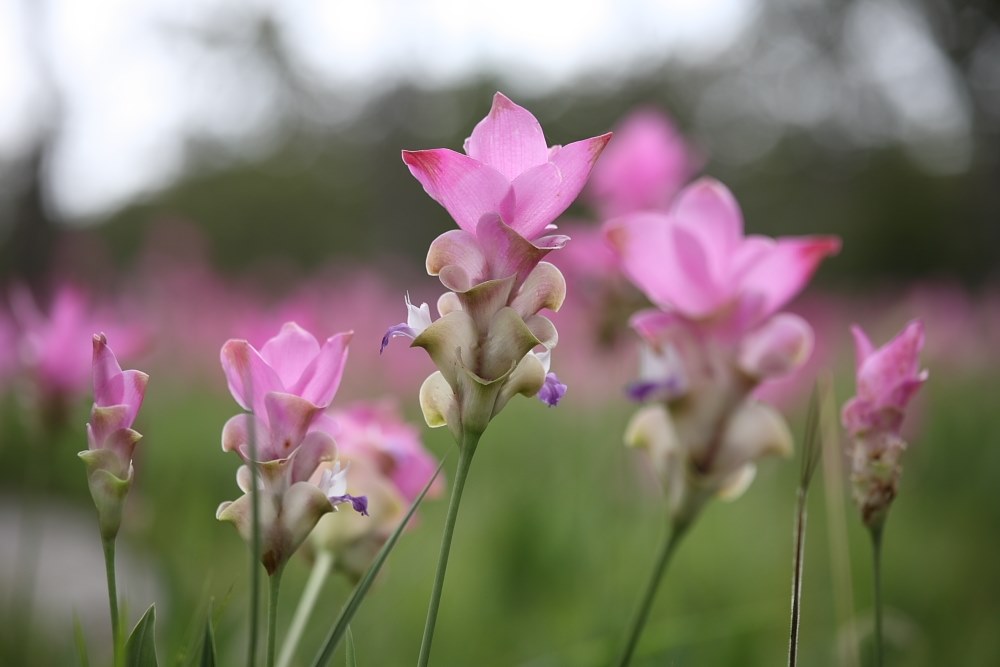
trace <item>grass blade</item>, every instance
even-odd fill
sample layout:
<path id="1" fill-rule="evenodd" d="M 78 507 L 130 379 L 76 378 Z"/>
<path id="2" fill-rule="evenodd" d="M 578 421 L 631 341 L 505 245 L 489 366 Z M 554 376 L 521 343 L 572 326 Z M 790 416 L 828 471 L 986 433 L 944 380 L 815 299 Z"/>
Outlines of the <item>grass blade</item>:
<path id="1" fill-rule="evenodd" d="M 313 662 L 313 667 L 321 667 L 329 663 L 338 644 L 347 630 L 348 626 L 391 551 L 411 518 L 443 468 L 447 458 L 447 454 L 442 460 L 434 474 L 414 501 L 396 529 L 390 536 L 376 556 L 373 562 L 355 588 L 351 596 L 345 604 L 337 620 L 326 639 L 322 648 Z"/>

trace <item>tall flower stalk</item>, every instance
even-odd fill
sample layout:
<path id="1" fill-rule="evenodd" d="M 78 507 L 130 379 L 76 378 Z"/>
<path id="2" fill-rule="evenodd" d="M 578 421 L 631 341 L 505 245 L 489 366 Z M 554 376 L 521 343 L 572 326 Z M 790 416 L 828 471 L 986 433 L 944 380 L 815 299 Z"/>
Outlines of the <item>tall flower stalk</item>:
<path id="1" fill-rule="evenodd" d="M 282 573 L 287 562 L 323 516 L 348 502 L 358 513 L 367 514 L 367 497 L 347 494 L 346 470 L 336 459 L 336 446 L 331 435 L 325 430 L 322 416 L 339 387 L 351 333 L 334 335 L 321 346 L 312 335 L 294 323 L 288 323 L 258 351 L 245 340 L 230 340 L 222 347 L 221 362 L 233 397 L 248 413 L 236 415 L 227 422 L 222 433 L 222 449 L 236 452 L 244 462 L 237 474 L 237 483 L 245 495 L 235 501 L 222 503 L 216 512 L 217 519 L 233 523 L 269 575 L 269 596 L 266 665 L 273 666 L 276 652 L 276 619 Z M 251 637 L 255 637 L 256 614 L 251 617 Z M 249 656 L 252 661 L 257 648 L 252 638 Z M 331 465 L 316 475 L 322 464 Z"/>
<path id="2" fill-rule="evenodd" d="M 96 333 L 93 337 L 93 377 L 94 399 L 90 421 L 87 425 L 88 449 L 78 454 L 86 467 L 89 488 L 96 507 L 105 561 L 115 667 L 124 665 L 122 630 L 116 581 L 115 548 L 116 539 L 121 523 L 125 499 L 133 480 L 132 454 L 135 446 L 142 437 L 132 426 L 143 401 L 149 376 L 137 370 L 122 371 L 105 335 Z"/>
<path id="3" fill-rule="evenodd" d="M 643 450 L 662 484 L 667 497 L 670 532 L 633 620 L 618 665 L 630 664 L 656 590 L 679 540 L 711 497 L 738 498 L 755 476 L 757 460 L 768 455 L 789 455 L 793 446 L 790 431 L 779 413 L 753 396 L 759 385 L 800 368 L 811 352 L 814 335 L 809 324 L 795 315 L 777 312 L 805 286 L 821 260 L 839 249 L 839 240 L 833 237 L 771 238 L 744 235 L 742 214 L 734 197 L 722 184 L 706 177 L 681 190 L 668 212 L 650 211 L 632 213 L 605 223 L 605 233 L 626 275 L 657 307 L 634 314 L 631 323 L 643 342 L 639 380 L 628 389 L 634 399 L 650 403 L 636 412 L 625 432 L 626 444 Z"/>
<path id="4" fill-rule="evenodd" d="M 921 320 L 914 320 L 883 347 L 876 349 L 863 330 L 857 326 L 851 327 L 856 349 L 856 395 L 846 402 L 841 413 L 841 420 L 850 437 L 849 452 L 851 462 L 853 495 L 871 539 L 873 556 L 874 614 L 874 648 L 875 664 L 880 667 L 883 663 L 882 592 L 881 588 L 883 535 L 888 511 L 897 494 L 902 471 L 901 456 L 907 445 L 900 432 L 907 405 L 928 377 L 928 372 L 920 369 L 919 356 L 924 344 L 924 329 Z"/>
<path id="5" fill-rule="evenodd" d="M 433 321 L 427 303 L 416 307 L 407 300 L 407 321 L 389 328 L 383 340 L 383 349 L 393 337 L 410 337 L 413 346 L 424 348 L 439 369 L 422 384 L 419 403 L 430 427 L 447 426 L 460 447 L 459 461 L 449 506 L 418 664 L 428 663 L 458 511 L 473 457 L 486 427 L 514 395 L 536 396 L 547 405 L 557 405 L 567 388 L 548 367 L 558 336 L 553 323 L 538 312 L 559 309 L 565 296 L 565 280 L 557 268 L 542 258 L 567 244 L 568 237 L 554 233 L 553 222 L 579 195 L 599 154 L 610 138 L 609 134 L 561 146 L 548 147 L 540 125 L 531 113 L 497 92 L 489 115 L 478 123 L 466 141 L 464 154 L 447 149 L 403 151 L 403 160 L 425 191 L 448 211 L 460 228 L 443 233 L 431 244 L 426 263 L 428 273 L 438 277 L 447 291 L 437 300 L 438 319 Z"/>

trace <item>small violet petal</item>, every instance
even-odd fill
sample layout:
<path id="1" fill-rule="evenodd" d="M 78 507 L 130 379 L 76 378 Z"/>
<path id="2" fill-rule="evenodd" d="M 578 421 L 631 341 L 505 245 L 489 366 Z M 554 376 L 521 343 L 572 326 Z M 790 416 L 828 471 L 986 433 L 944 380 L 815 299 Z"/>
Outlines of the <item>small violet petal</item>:
<path id="1" fill-rule="evenodd" d="M 416 338 L 417 332 L 406 323 L 400 323 L 389 328 L 383 337 L 380 348 L 380 355 L 388 345 L 391 339 L 400 336 L 404 336 L 410 338 L 411 340 Z"/>
<path id="2" fill-rule="evenodd" d="M 537 395 L 538 399 L 550 407 L 556 406 L 565 394 L 568 388 L 566 384 L 560 382 L 557 376 L 554 372 L 547 372 L 544 383 Z"/>
<path id="3" fill-rule="evenodd" d="M 335 506 L 339 504 L 347 503 L 349 502 L 354 510 L 363 516 L 368 516 L 368 501 L 367 496 L 353 496 L 349 494 L 343 494 L 345 495 L 330 497 L 331 503 Z"/>

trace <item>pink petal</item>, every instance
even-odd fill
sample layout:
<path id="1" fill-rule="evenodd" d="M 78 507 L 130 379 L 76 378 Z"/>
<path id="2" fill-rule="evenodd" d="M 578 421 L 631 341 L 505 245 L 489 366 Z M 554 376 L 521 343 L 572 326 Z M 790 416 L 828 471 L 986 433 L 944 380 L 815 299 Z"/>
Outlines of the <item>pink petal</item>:
<path id="1" fill-rule="evenodd" d="M 894 395 L 898 388 L 905 383 L 922 380 L 919 371 L 919 356 L 924 344 L 924 329 L 921 320 L 913 320 L 896 337 L 867 357 L 858 370 L 857 385 L 858 395 L 870 398 L 880 405 L 890 405 L 902 409 L 912 395 L 912 390 L 900 396 Z M 901 398 L 905 403 L 894 403 L 893 401 Z"/>
<path id="2" fill-rule="evenodd" d="M 647 309 L 635 313 L 630 319 L 629 324 L 639 335 L 651 343 L 655 343 L 664 338 L 666 333 L 677 327 L 680 322 L 677 314 L 656 309 Z"/>
<path id="3" fill-rule="evenodd" d="M 823 259 L 838 252 L 841 244 L 837 237 L 815 237 L 783 238 L 777 240 L 768 252 L 762 253 L 757 261 L 748 267 L 740 283 L 743 294 L 755 294 L 764 296 L 758 315 L 761 319 L 781 308 L 804 288 Z"/>
<path id="4" fill-rule="evenodd" d="M 743 218 L 738 204 L 729 189 L 717 180 L 709 178 L 702 178 L 682 190 L 678 195 L 671 212 L 679 222 L 699 236 L 712 264 L 712 273 L 720 278 L 724 278 L 732 257 L 739 247 L 743 238 Z"/>
<path id="5" fill-rule="evenodd" d="M 327 433 L 320 431 L 312 431 L 305 436 L 295 453 L 292 463 L 291 482 L 307 481 L 313 474 L 321 463 L 325 461 L 331 461 L 336 458 L 337 448 L 333 439 Z"/>
<path id="6" fill-rule="evenodd" d="M 273 392 L 267 394 L 265 400 L 270 437 L 269 447 L 258 446 L 258 461 L 277 460 L 287 458 L 296 450 L 309 430 L 315 418 L 323 409 L 308 401 L 292 394 Z"/>
<path id="7" fill-rule="evenodd" d="M 660 259 L 661 263 L 673 264 L 679 272 L 671 289 L 670 305 L 687 315 L 695 319 L 709 316 L 724 306 L 731 295 L 728 285 L 721 282 L 719 274 L 712 272 L 712 249 L 704 237 L 700 237 L 679 224 L 673 224 L 670 229 L 672 256 Z"/>
<path id="8" fill-rule="evenodd" d="M 489 279 L 502 279 L 514 276 L 516 285 L 522 283 L 533 269 L 550 250 L 536 247 L 511 227 L 505 224 L 497 214 L 483 215 L 477 227 L 477 238 L 484 249 L 489 267 Z"/>
<path id="9" fill-rule="evenodd" d="M 494 168 L 510 181 L 529 169 L 548 162 L 548 149 L 541 126 L 530 112 L 514 103 L 498 91 L 494 97 L 492 107 L 488 115 L 476 125 L 470 137 L 466 140 L 465 151 L 471 157 Z"/>
<path id="10" fill-rule="evenodd" d="M 743 337 L 738 351 L 740 368 L 750 376 L 759 379 L 772 379 L 786 375 L 797 369 L 808 360 L 814 346 L 814 334 L 810 325 L 801 317 L 788 313 L 780 313 Z"/>
<path id="11" fill-rule="evenodd" d="M 129 427 L 132 425 L 143 402 L 148 382 L 149 377 L 146 373 L 136 370 L 128 370 L 121 373 L 122 389 L 122 396 L 121 401 L 127 407 L 126 420 Z"/>
<path id="12" fill-rule="evenodd" d="M 590 196 L 606 218 L 649 209 L 664 210 L 680 188 L 698 167 L 700 160 L 688 146 L 669 118 L 655 109 L 644 109 L 629 115 L 614 132 L 614 140 L 596 165 L 589 184 Z"/>
<path id="13" fill-rule="evenodd" d="M 855 344 L 856 358 L 856 370 L 858 370 L 866 359 L 873 354 L 875 348 L 871 341 L 859 325 L 852 325 L 850 329 Z"/>
<path id="14" fill-rule="evenodd" d="M 267 364 L 256 350 L 245 340 L 229 339 L 221 349 L 220 358 L 231 394 L 240 406 L 259 415 L 265 415 L 264 398 L 267 393 L 274 391 L 283 391 L 284 387 L 277 373 Z"/>
<path id="15" fill-rule="evenodd" d="M 260 355 L 263 360 L 274 369 L 280 379 L 283 386 L 287 388 L 294 386 L 299 380 L 305 370 L 313 361 L 319 352 L 320 347 L 314 336 L 294 322 L 287 322 L 282 327 L 278 335 L 268 340 L 260 350 Z"/>
<path id="16" fill-rule="evenodd" d="M 513 196 L 509 180 L 493 168 L 468 156 L 446 149 L 435 149 L 418 151 L 403 151 L 402 156 L 414 177 L 422 184 L 426 192 L 446 209 L 460 227 L 473 234 L 482 215 L 490 212 L 507 213 Z"/>
<path id="17" fill-rule="evenodd" d="M 324 409 L 330 404 L 340 385 L 348 353 L 348 346 L 353 336 L 353 332 L 341 332 L 327 339 L 318 354 L 303 372 L 299 381 L 290 389 L 294 393 Z"/>
<path id="18" fill-rule="evenodd" d="M 528 240 L 532 240 L 565 211 L 577 197 L 585 184 L 595 161 L 612 135 L 606 134 L 601 136 L 575 142 L 554 151 L 549 163 L 537 166 L 523 173 L 512 181 L 515 211 L 513 218 L 508 218 L 512 227 Z"/>
<path id="19" fill-rule="evenodd" d="M 122 370 L 113 352 L 108 345 L 106 336 L 102 334 L 93 334 L 93 380 L 94 402 L 100 406 L 107 406 L 121 404 L 123 392 Z"/>

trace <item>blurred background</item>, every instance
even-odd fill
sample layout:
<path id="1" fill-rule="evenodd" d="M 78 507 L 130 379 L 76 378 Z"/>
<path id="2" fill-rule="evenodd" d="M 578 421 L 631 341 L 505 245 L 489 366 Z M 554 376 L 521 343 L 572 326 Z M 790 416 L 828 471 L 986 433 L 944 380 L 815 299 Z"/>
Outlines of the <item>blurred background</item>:
<path id="1" fill-rule="evenodd" d="M 106 605 L 98 536 L 78 451 L 86 446 L 90 333 L 105 330 L 124 367 L 146 369 L 153 378 L 138 428 L 145 434 L 120 545 L 131 620 L 156 599 L 162 664 L 187 664 L 212 597 L 224 665 L 242 661 L 246 558 L 236 531 L 214 520 L 216 504 L 235 497 L 236 458 L 218 450 L 220 428 L 236 411 L 217 363 L 220 344 L 234 335 L 259 345 L 291 318 L 322 337 L 349 328 L 357 333 L 339 401 L 392 398 L 418 424 L 417 387 L 432 367 L 423 353 L 393 346 L 380 357 L 375 349 L 386 327 L 404 319 L 402 294 L 433 302 L 441 288 L 422 269 L 429 241 L 454 225 L 400 163 L 401 148 L 459 147 L 500 89 L 536 115 L 554 145 L 617 129 L 636 108 L 666 115 L 682 182 L 706 173 L 729 185 L 743 208 L 748 232 L 778 235 L 837 233 L 845 243 L 793 308 L 811 320 L 820 338 L 809 374 L 771 393 L 800 435 L 807 389 L 818 372 L 832 371 L 839 401 L 854 391 L 848 323 L 859 322 L 881 343 L 915 316 L 926 320 L 929 382 L 910 419 L 912 449 L 885 543 L 887 630 L 895 665 L 996 664 L 1000 658 L 997 632 L 1000 546 L 1000 416 L 1000 13 L 994 3 L 950 0 L 589 0 L 513 0 L 487 10 L 451 0 L 286 1 L 0 0 L 0 628 L 0 664 L 32 647 L 32 664 L 75 665 L 74 617 L 96 660 L 103 659 Z M 434 653 L 440 665 L 604 665 L 610 660 L 666 526 L 661 494 L 620 441 L 631 407 L 620 389 L 635 372 L 633 342 L 623 323 L 641 301 L 597 281 L 584 256 L 579 274 L 565 266 L 571 289 L 554 364 L 571 389 L 557 410 L 519 400 L 492 426 L 478 455 L 457 536 Z M 795 463 L 769 462 L 740 502 L 713 505 L 693 532 L 664 584 L 636 664 L 764 665 L 785 659 Z M 802 648 L 804 665 L 864 665 L 870 621 L 869 544 L 835 474 L 817 484 L 807 545 Z M 429 501 L 353 626 L 362 665 L 407 665 L 417 651 L 445 506 Z M 350 587 L 339 580 L 328 589 L 302 655 L 310 654 Z M 599 193 L 590 189 L 567 215 L 580 230 L 594 230 L 604 216 Z M 299 562 L 285 580 L 285 624 L 309 567 Z M 425 442 L 439 456 L 452 448 L 447 433 L 425 431 Z M 51 332 L 80 331 L 66 341 Z"/>

